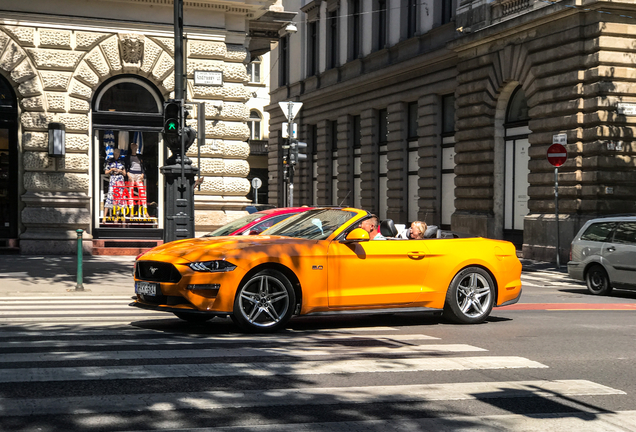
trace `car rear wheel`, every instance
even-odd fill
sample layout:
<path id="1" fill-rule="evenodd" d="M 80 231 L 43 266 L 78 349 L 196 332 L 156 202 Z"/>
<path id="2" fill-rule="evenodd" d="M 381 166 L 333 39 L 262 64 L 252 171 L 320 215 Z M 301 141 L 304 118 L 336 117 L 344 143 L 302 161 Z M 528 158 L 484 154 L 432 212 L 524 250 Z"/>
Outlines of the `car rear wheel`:
<path id="1" fill-rule="evenodd" d="M 451 320 L 459 323 L 474 324 L 483 322 L 489 315 L 493 307 L 495 292 L 494 283 L 490 275 L 484 270 L 478 267 L 468 267 L 459 272 L 452 280 L 447 292 L 444 310 L 444 316 Z"/>
<path id="2" fill-rule="evenodd" d="M 284 327 L 291 317 L 295 303 L 295 293 L 289 280 L 280 272 L 272 269 L 267 269 L 257 273 L 245 282 L 238 291 L 234 302 L 233 319 L 242 329 L 252 332 L 272 332 Z"/>
<path id="3" fill-rule="evenodd" d="M 203 314 L 201 314 L 186 312 L 174 312 L 174 315 L 180 319 L 192 323 L 203 323 L 210 320 L 214 317 Z"/>
<path id="4" fill-rule="evenodd" d="M 611 293 L 612 287 L 607 273 L 603 267 L 599 265 L 593 265 L 589 270 L 586 275 L 586 281 L 588 290 L 591 294 L 596 295 L 607 295 Z"/>

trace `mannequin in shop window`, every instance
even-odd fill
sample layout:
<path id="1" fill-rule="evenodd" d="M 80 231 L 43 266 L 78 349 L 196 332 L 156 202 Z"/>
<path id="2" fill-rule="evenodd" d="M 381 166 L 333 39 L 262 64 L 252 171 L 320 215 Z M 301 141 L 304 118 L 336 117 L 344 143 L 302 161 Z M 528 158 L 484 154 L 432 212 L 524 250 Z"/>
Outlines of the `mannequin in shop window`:
<path id="1" fill-rule="evenodd" d="M 131 217 L 148 217 L 146 196 L 145 179 L 145 170 L 142 156 L 139 151 L 139 145 L 134 142 L 130 144 L 130 153 L 126 156 L 125 163 L 125 168 L 128 181 L 129 191 L 129 198 L 128 205 L 131 211 Z"/>
<path id="2" fill-rule="evenodd" d="M 104 205 L 104 217 L 114 216 L 122 212 L 126 203 L 123 198 L 125 185 L 125 177 L 126 173 L 124 165 L 120 159 L 120 149 L 116 148 L 113 151 L 113 156 L 106 161 L 104 169 L 104 173 L 109 176 L 109 187 L 107 196 Z"/>

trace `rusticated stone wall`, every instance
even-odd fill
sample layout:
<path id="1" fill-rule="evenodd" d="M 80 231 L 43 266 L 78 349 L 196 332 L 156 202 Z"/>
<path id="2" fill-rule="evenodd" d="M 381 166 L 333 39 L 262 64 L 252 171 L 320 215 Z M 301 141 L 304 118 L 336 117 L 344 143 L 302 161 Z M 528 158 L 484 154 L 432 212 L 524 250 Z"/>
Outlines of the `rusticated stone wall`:
<path id="1" fill-rule="evenodd" d="M 187 73 L 189 80 L 189 93 L 195 101 L 205 102 L 206 138 L 205 145 L 201 146 L 201 174 L 206 178 L 199 191 L 195 191 L 195 229 L 200 232 L 211 230 L 236 218 L 247 201 L 245 197 L 250 190 L 250 184 L 246 178 L 249 172 L 249 165 L 246 160 L 249 155 L 249 145 L 246 141 L 249 137 L 249 129 L 245 122 L 249 119 L 249 111 L 245 104 L 250 97 L 250 92 L 245 85 L 248 81 L 245 65 L 249 55 L 244 47 L 217 42 L 203 41 L 190 41 L 188 45 L 188 58 Z M 197 86 L 193 84 L 194 70 L 217 71 L 223 72 L 223 86 Z M 196 167 L 197 146 L 193 145 L 188 154 Z M 195 119 L 187 122 L 196 129 L 199 120 L 194 112 Z"/>
<path id="2" fill-rule="evenodd" d="M 554 261 L 556 256 L 556 232 L 554 194 L 554 167 L 547 162 L 546 152 L 555 134 L 567 133 L 568 160 L 559 170 L 560 262 L 566 262 L 570 242 L 584 221 L 596 216 L 617 213 L 634 213 L 636 209 L 636 150 L 634 140 L 636 117 L 620 114 L 616 108 L 620 102 L 636 103 L 636 79 L 633 50 L 636 26 L 623 23 L 617 14 L 598 15 L 580 13 L 509 36 L 490 37 L 487 43 L 473 45 L 466 51 L 459 50 L 457 101 L 456 212 L 453 217 L 453 228 L 499 238 L 502 230 L 500 193 L 505 181 L 497 167 L 503 160 L 503 118 L 497 118 L 501 105 L 506 106 L 505 90 L 518 83 L 523 87 L 528 100 L 530 121 L 529 176 L 529 215 L 525 217 L 523 254 L 528 258 Z"/>
<path id="3" fill-rule="evenodd" d="M 387 217 L 396 221 L 407 221 L 407 216 L 406 211 L 408 208 L 406 201 L 407 179 L 408 165 L 406 141 L 408 133 L 406 103 L 399 102 L 391 104 L 387 107 L 389 127 L 387 149 L 387 185 L 388 189 L 387 194 Z"/>
<path id="4" fill-rule="evenodd" d="M 91 102 L 101 84 L 108 79 L 119 74 L 141 75 L 153 82 L 166 99 L 174 95 L 174 43 L 172 38 L 152 37 L 137 33 L 120 33 L 77 31 L 55 28 L 24 26 L 0 26 L 0 71 L 16 88 L 20 104 L 21 146 L 21 171 L 20 199 L 22 204 L 20 244 L 23 253 L 74 253 L 77 228 L 85 229 L 84 244 L 90 253 L 92 236 L 90 159 L 94 153 L 91 148 L 90 113 Z M 206 179 L 195 197 L 196 231 L 204 231 L 223 224 L 236 215 L 247 201 L 245 197 L 250 187 L 246 177 L 250 170 L 246 159 L 249 154 L 247 118 L 250 114 L 244 104 L 251 95 L 245 85 L 248 81 L 245 64 L 250 58 L 245 47 L 222 42 L 190 39 L 188 45 L 188 93 L 194 101 L 206 101 L 206 129 L 205 143 L 201 148 L 201 170 Z M 66 155 L 62 158 L 48 157 L 47 129 L 50 122 L 60 122 L 66 125 Z M 193 85 L 194 70 L 219 71 L 223 72 L 223 85 L 216 87 Z M 196 144 L 188 155 L 196 161 Z M 195 127 L 200 118 L 188 121 Z"/>

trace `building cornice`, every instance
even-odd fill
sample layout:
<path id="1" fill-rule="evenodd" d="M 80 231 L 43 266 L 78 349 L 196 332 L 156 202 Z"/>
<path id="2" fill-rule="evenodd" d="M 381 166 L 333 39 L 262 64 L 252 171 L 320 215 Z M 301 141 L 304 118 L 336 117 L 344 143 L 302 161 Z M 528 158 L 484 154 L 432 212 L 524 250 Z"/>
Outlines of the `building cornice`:
<path id="1" fill-rule="evenodd" d="M 142 33 L 148 36 L 169 37 L 174 37 L 174 29 L 172 23 L 146 23 L 133 20 L 118 20 L 62 15 L 41 14 L 20 12 L 13 12 L 0 10 L 0 25 L 42 27 L 64 29 L 78 31 L 92 31 L 114 33 L 125 31 Z M 232 34 L 240 34 L 244 36 L 244 32 L 229 31 L 223 28 L 192 26 L 186 25 L 184 31 L 190 38 L 221 41 L 225 39 L 225 35 Z"/>
<path id="2" fill-rule="evenodd" d="M 221 11 L 228 13 L 248 14 L 248 18 L 254 18 L 254 16 L 249 16 L 249 14 L 259 11 L 263 13 L 276 2 L 273 0 L 254 0 L 249 2 L 243 1 L 230 1 L 208 0 L 184 0 L 184 9 L 203 9 Z M 173 7 L 175 0 L 100 0 L 105 1 L 124 3 L 132 3 L 154 5 Z"/>

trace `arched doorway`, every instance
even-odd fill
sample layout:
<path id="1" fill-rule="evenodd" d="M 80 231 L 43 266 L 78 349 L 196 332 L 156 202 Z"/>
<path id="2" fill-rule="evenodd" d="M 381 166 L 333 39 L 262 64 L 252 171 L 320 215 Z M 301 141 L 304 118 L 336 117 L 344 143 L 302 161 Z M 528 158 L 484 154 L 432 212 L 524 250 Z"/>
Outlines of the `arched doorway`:
<path id="1" fill-rule="evenodd" d="M 523 243 L 523 233 L 524 219 L 528 212 L 528 191 L 529 183 L 528 179 L 529 171 L 528 164 L 530 160 L 529 153 L 529 142 L 528 137 L 531 132 L 528 126 L 529 121 L 527 100 L 523 89 L 519 85 L 511 95 L 507 108 L 504 126 L 505 132 L 504 195 L 503 204 L 504 204 L 503 233 L 504 239 L 512 242 L 519 250 Z"/>
<path id="2" fill-rule="evenodd" d="M 122 75 L 105 82 L 95 93 L 92 107 L 93 211 L 93 238 L 146 238 L 161 239 L 163 235 L 163 181 L 159 173 L 159 167 L 165 164 L 165 157 L 160 137 L 163 120 L 163 97 L 154 85 L 145 79 L 135 76 Z"/>
<path id="3" fill-rule="evenodd" d="M 9 82 L 0 75 L 0 240 L 3 247 L 7 240 L 17 238 L 18 232 L 18 124 L 17 119 L 18 115 L 17 100 L 16 95 Z"/>

